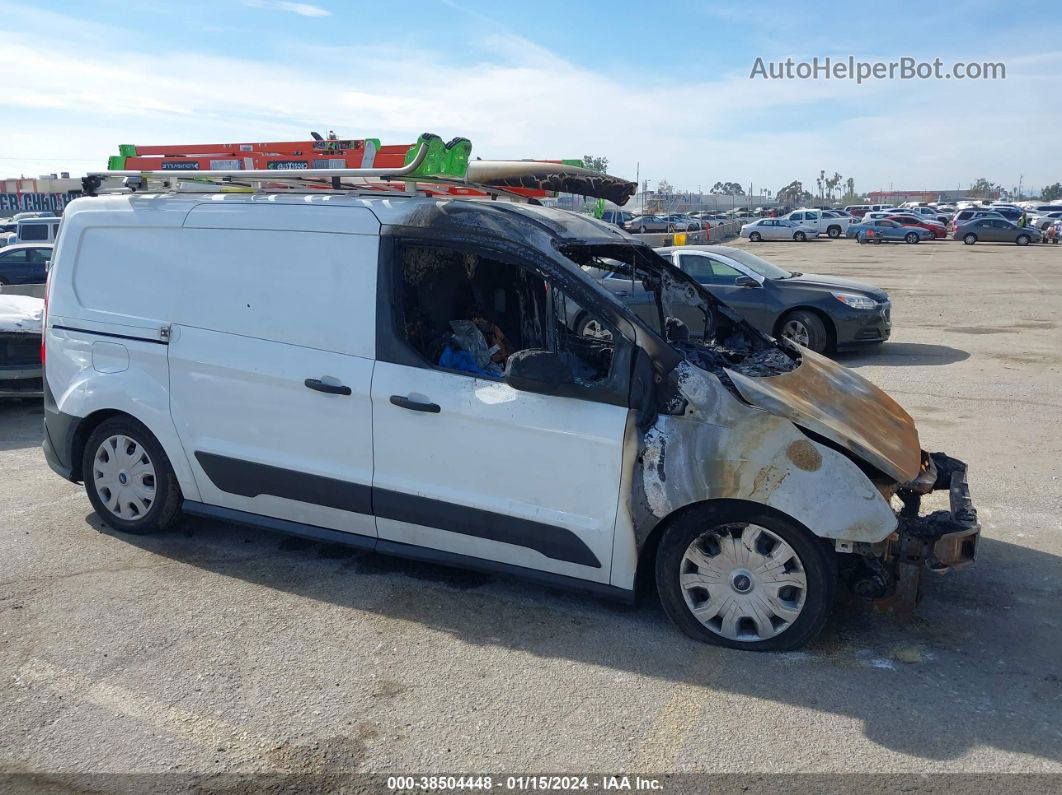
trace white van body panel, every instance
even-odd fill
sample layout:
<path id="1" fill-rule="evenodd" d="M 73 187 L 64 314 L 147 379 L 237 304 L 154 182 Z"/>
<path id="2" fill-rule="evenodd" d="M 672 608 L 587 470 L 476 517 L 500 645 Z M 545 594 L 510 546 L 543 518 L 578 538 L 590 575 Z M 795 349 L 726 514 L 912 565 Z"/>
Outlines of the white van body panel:
<path id="1" fill-rule="evenodd" d="M 325 202 L 326 209 L 308 206 L 307 197 L 265 197 L 236 194 L 198 197 L 155 195 L 99 197 L 73 203 L 65 219 L 50 290 L 48 381 L 61 412 L 82 418 L 101 408 L 123 411 L 143 422 L 159 440 L 171 460 L 186 499 L 352 532 L 375 535 L 373 517 L 267 495 L 251 497 L 221 491 L 206 475 L 195 455 L 196 451 L 287 468 L 370 486 L 372 464 L 370 387 L 374 350 L 374 309 L 380 222 L 367 207 Z M 328 395 L 305 388 L 307 377 L 350 385 L 351 396 Z"/>
<path id="2" fill-rule="evenodd" d="M 64 329 L 58 318 L 50 317 L 46 343 L 47 355 L 45 374 L 59 411 L 83 419 L 98 411 L 115 410 L 126 413 L 144 424 L 159 441 L 169 458 L 185 499 L 199 501 L 200 495 L 196 481 L 185 457 L 169 411 L 169 377 L 166 346 L 158 343 L 121 338 L 110 339 Z M 113 363 L 122 361 L 123 355 L 128 364 L 120 371 Z"/>
<path id="3" fill-rule="evenodd" d="M 381 539 L 418 545 L 604 583 L 609 579 L 623 456 L 623 439 L 629 408 L 516 390 L 504 383 L 429 369 L 377 362 L 373 382 L 375 468 L 373 482 L 375 488 L 475 509 L 549 526 L 539 531 L 545 535 L 574 536 L 588 548 L 600 565 L 590 566 L 552 557 L 529 547 L 378 516 L 377 523 Z M 439 413 L 415 412 L 389 403 L 392 395 L 438 404 Z"/>
<path id="4" fill-rule="evenodd" d="M 169 345 L 170 403 L 173 417 L 204 503 L 372 537 L 377 531 L 370 511 L 348 510 L 292 498 L 302 490 L 296 482 L 300 475 L 331 479 L 335 499 L 342 502 L 342 492 L 360 484 L 367 492 L 372 483 L 372 410 L 369 393 L 373 364 L 372 359 L 177 325 Z M 254 482 L 262 474 L 246 464 L 259 464 L 285 471 L 277 475 L 292 486 L 288 496 L 278 495 L 268 483 L 251 482 L 240 493 L 219 487 L 204 468 L 210 457 L 229 459 Z M 325 394 L 307 389 L 305 378 L 320 378 L 352 388 L 350 396 Z"/>

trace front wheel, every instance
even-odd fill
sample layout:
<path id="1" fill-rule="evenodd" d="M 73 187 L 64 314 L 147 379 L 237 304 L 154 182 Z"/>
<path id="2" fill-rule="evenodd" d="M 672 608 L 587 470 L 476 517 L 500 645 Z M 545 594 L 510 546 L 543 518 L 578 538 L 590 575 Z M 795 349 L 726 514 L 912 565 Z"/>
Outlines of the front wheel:
<path id="1" fill-rule="evenodd" d="M 759 242 L 762 238 L 760 233 L 756 232 L 752 232 L 749 236 L 750 242 Z"/>
<path id="2" fill-rule="evenodd" d="M 829 615 L 836 585 L 836 573 L 826 547 L 798 524 L 755 506 L 707 506 L 693 509 L 673 522 L 661 540 L 656 560 L 656 581 L 662 604 L 669 618 L 684 632 L 695 639 L 732 648 L 757 651 L 789 651 L 805 644 L 821 630 Z"/>
<path id="3" fill-rule="evenodd" d="M 144 534 L 165 530 L 175 522 L 182 499 L 179 486 L 169 460 L 158 441 L 141 422 L 125 416 L 105 420 L 91 434 L 86 444 L 82 461 L 82 470 L 86 491 L 93 508 L 103 521 L 116 530 L 136 534 Z"/>
<path id="4" fill-rule="evenodd" d="M 920 239 L 918 235 L 912 232 L 913 233 L 908 233 L 905 237 L 906 242 L 909 244 L 914 244 L 918 243 Z"/>
<path id="5" fill-rule="evenodd" d="M 806 242 L 807 238 L 806 233 L 799 231 L 794 234 L 794 240 L 801 242 Z"/>
<path id="6" fill-rule="evenodd" d="M 825 352 L 829 344 L 829 337 L 822 319 L 813 312 L 805 310 L 796 310 L 785 315 L 780 322 L 780 336 L 790 340 L 817 353 Z"/>
<path id="7" fill-rule="evenodd" d="M 1020 246 L 1024 246 L 1028 245 L 1030 241 L 1030 237 L 1027 235 L 1019 235 L 1015 241 L 1016 245 Z"/>
<path id="8" fill-rule="evenodd" d="M 964 244 L 969 245 L 974 245 L 977 241 L 977 236 L 971 233 L 964 236 L 963 240 Z"/>

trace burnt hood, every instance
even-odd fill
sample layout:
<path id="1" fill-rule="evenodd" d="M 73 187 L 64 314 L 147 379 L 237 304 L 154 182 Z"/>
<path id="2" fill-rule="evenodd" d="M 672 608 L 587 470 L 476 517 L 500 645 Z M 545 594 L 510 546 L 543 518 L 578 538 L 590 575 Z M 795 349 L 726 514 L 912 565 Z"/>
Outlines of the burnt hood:
<path id="1" fill-rule="evenodd" d="M 811 351 L 800 348 L 801 364 L 792 371 L 767 377 L 749 377 L 728 368 L 726 372 L 741 396 L 749 403 L 790 420 L 795 424 L 832 441 L 848 450 L 855 456 L 901 483 L 911 481 L 919 475 L 921 466 L 921 449 L 917 430 L 910 415 L 882 390 L 853 371 Z"/>
<path id="2" fill-rule="evenodd" d="M 504 188 L 522 188 L 562 192 L 605 199 L 621 206 L 633 196 L 637 188 L 635 183 L 611 175 L 595 172 L 585 168 L 558 163 L 528 160 L 473 160 L 468 163 L 466 178 L 469 182 Z"/>

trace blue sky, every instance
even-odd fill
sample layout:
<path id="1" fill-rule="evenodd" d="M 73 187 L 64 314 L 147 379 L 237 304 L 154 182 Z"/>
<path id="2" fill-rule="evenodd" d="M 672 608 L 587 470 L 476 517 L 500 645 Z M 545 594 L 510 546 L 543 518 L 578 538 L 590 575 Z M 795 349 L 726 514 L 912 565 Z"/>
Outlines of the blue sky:
<path id="1" fill-rule="evenodd" d="M 1062 180 L 1058 143 L 1062 119 L 1062 15 L 1048 2 L 856 3 L 535 2 L 274 0 L 9 3 L 1 1 L 5 123 L 0 131 L 0 176 L 100 169 L 119 143 L 141 144 L 304 139 L 311 129 L 405 144 L 424 131 L 470 137 L 474 154 L 483 158 L 609 156 L 612 173 L 694 189 L 722 180 L 777 189 L 796 178 L 812 186 L 820 169 L 854 177 L 858 188 L 954 188 L 983 176 L 1010 189 L 1022 178 L 1026 187 Z M 750 80 L 755 58 L 775 61 L 850 56 L 867 61 L 900 59 L 1004 62 L 1008 79 L 992 81 L 926 81 Z"/>

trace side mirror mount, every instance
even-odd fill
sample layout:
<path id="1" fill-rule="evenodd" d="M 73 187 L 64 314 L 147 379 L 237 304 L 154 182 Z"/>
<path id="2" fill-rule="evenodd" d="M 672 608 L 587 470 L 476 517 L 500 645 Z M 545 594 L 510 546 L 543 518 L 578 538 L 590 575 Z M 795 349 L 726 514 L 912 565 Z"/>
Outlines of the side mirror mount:
<path id="1" fill-rule="evenodd" d="M 512 354 L 507 361 L 504 376 L 505 383 L 517 390 L 548 395 L 569 396 L 582 388 L 577 385 L 573 368 L 569 359 L 563 355 L 542 349 L 525 349 Z"/>
<path id="2" fill-rule="evenodd" d="M 759 287 L 760 285 L 756 279 L 746 275 L 742 275 L 735 278 L 734 286 L 738 287 L 749 288 Z"/>

